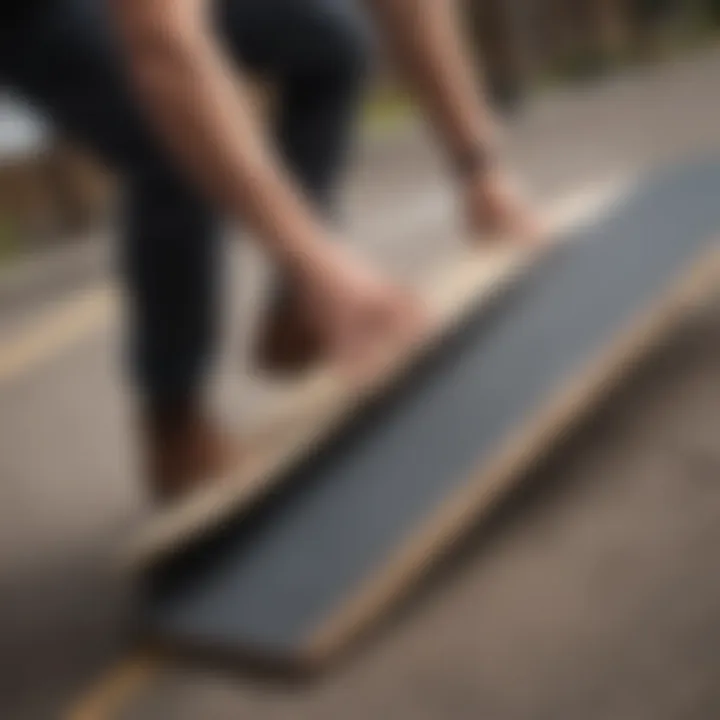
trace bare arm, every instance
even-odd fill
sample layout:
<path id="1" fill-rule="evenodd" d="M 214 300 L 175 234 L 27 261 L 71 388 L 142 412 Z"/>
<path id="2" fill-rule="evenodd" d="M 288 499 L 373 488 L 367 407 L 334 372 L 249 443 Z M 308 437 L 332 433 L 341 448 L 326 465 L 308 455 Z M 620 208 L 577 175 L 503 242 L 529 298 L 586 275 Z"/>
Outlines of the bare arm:
<path id="1" fill-rule="evenodd" d="M 457 10 L 457 0 L 366 0 L 375 13 L 391 47 L 417 92 L 452 160 L 458 162 L 483 147 L 490 148 L 494 141 L 493 120 L 479 89 L 479 79 L 475 75 L 469 51 L 463 41 Z"/>
<path id="2" fill-rule="evenodd" d="M 112 0 L 130 71 L 141 103 L 173 154 L 185 168 L 190 178 L 220 207 L 251 226 L 288 282 L 294 285 L 295 301 L 319 332 L 330 362 L 371 357 L 376 345 L 403 337 L 416 326 L 404 294 L 361 262 L 333 239 L 270 149 L 250 109 L 249 97 L 234 66 L 223 56 L 220 44 L 214 41 L 207 16 L 212 0 Z"/>
<path id="3" fill-rule="evenodd" d="M 232 216 L 241 217 L 257 234 L 276 261 L 282 264 L 305 263 L 323 254 L 327 231 L 270 151 L 249 107 L 249 96 L 235 69 L 223 56 L 220 45 L 213 40 L 207 15 L 211 4 L 208 0 L 114 0 L 113 4 L 132 78 L 140 99 L 156 128 L 199 187 L 205 190 L 209 198 Z"/>
<path id="4" fill-rule="evenodd" d="M 464 42 L 458 15 L 457 0 L 366 0 L 374 10 L 391 46 L 410 79 L 460 178 L 467 215 L 473 235 L 481 239 L 488 234 L 522 238 L 534 238 L 542 233 L 541 225 L 496 157 L 496 131 L 493 117 L 481 91 L 479 78 L 475 77 L 470 53 Z"/>

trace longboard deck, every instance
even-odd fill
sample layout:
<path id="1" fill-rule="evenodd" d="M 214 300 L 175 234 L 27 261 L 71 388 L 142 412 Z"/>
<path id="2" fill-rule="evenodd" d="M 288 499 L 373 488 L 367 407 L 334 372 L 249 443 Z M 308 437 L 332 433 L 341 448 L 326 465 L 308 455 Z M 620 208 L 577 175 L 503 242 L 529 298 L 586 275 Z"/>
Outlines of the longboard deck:
<path id="1" fill-rule="evenodd" d="M 720 252 L 716 233 L 720 227 L 720 165 L 710 163 L 664 175 L 649 183 L 613 215 L 583 232 L 582 242 L 570 243 L 535 265 L 492 312 L 472 312 L 432 360 L 416 368 L 406 382 L 324 448 L 295 469 L 285 490 L 268 500 L 243 522 L 229 523 L 206 541 L 152 568 L 146 576 L 145 630 L 153 637 L 177 645 L 308 668 L 328 659 L 397 599 L 465 529 L 492 506 L 552 444 L 604 396 L 610 386 L 682 317 L 688 304 L 719 288 Z"/>
<path id="2" fill-rule="evenodd" d="M 389 359 L 382 373 L 364 386 L 357 386 L 329 371 L 321 371 L 289 392 L 282 409 L 272 427 L 261 429 L 241 440 L 246 452 L 241 465 L 231 476 L 172 506 L 150 519 L 120 551 L 121 564 L 132 570 L 140 570 L 184 550 L 227 521 L 234 519 L 283 485 L 288 472 L 323 443 L 332 439 L 339 427 L 351 421 L 364 405 L 396 382 L 413 364 L 431 352 L 468 313 L 479 311 L 510 286 L 550 249 L 509 242 L 489 242 L 483 249 L 469 249 L 462 256 L 454 258 L 419 286 L 433 319 L 434 330 L 418 344 Z M 546 220 L 558 242 L 569 238 L 568 229 L 587 220 L 615 197 L 618 188 L 609 185 L 592 188 L 548 209 Z"/>

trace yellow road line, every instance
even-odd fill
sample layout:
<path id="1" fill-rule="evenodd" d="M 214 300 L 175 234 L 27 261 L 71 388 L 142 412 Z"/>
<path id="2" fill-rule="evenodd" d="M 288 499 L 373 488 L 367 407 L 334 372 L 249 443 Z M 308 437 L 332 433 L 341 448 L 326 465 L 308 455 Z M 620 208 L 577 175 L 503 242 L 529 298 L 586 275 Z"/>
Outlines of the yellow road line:
<path id="1" fill-rule="evenodd" d="M 119 717 L 121 712 L 150 684 L 163 668 L 162 658 L 153 653 L 147 652 L 131 656 L 122 661 L 98 679 L 93 686 L 78 699 L 63 716 L 63 720 L 108 720 Z"/>
<path id="2" fill-rule="evenodd" d="M 109 325 L 116 316 L 118 305 L 118 291 L 111 286 L 101 285 L 77 294 L 40 315 L 14 336 L 0 346 L 0 386 L 42 365 L 88 335 Z M 129 656 L 104 674 L 62 715 L 63 720 L 112 720 L 155 679 L 165 666 L 164 659 L 150 651 Z M 601 210 L 610 200 L 619 195 L 622 184 L 615 182 L 562 198 L 555 205 L 553 215 L 558 222 L 570 224 L 579 217 L 585 217 Z"/>
<path id="3" fill-rule="evenodd" d="M 106 326 L 113 320 L 117 305 L 117 291 L 109 286 L 102 285 L 80 293 L 44 312 L 0 346 L 0 385 L 12 381 L 22 374 L 31 371 L 94 331 Z"/>
<path id="4" fill-rule="evenodd" d="M 81 292 L 47 310 L 12 337 L 0 345 L 0 385 L 9 382 L 47 362 L 87 336 L 111 323 L 117 310 L 117 290 L 105 283 L 88 290 Z M 555 200 L 552 204 L 553 214 L 561 216 L 565 221 L 593 214 L 593 210 L 600 210 L 616 197 L 627 184 L 624 179 L 614 178 L 608 181 L 590 184 Z M 417 225 L 418 219 L 413 216 L 413 223 Z"/>

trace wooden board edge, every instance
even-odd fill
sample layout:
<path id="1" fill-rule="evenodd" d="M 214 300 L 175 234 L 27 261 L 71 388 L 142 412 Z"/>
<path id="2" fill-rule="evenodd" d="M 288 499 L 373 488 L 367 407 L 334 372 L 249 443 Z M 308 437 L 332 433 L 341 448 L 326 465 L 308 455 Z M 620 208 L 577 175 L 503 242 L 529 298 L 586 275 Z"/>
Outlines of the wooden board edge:
<path id="1" fill-rule="evenodd" d="M 329 373 L 320 371 L 292 396 L 287 417 L 272 428 L 246 438 L 250 442 L 256 441 L 261 449 L 238 476 L 180 504 L 151 519 L 117 554 L 119 568 L 129 573 L 141 570 L 171 554 L 179 551 L 226 519 L 241 512 L 274 490 L 276 485 L 271 478 L 278 478 L 309 449 L 320 444 L 334 426 L 342 422 L 366 399 L 391 386 L 407 367 L 426 352 L 446 334 L 442 332 L 400 359 L 377 386 L 353 393 Z M 530 248 L 512 240 L 489 242 L 485 250 L 469 249 L 464 256 L 448 263 L 446 267 L 423 284 L 444 330 L 450 332 L 453 324 L 462 322 L 464 314 L 484 302 L 488 302 L 532 266 L 534 262 L 555 246 L 570 239 L 569 231 L 587 224 L 631 189 L 633 183 L 616 179 L 580 189 L 580 193 L 556 200 L 545 214 L 549 242 Z"/>
<path id="2" fill-rule="evenodd" d="M 467 530 L 481 520 L 507 492 L 549 452 L 557 440 L 591 410 L 613 386 L 619 384 L 630 368 L 638 363 L 679 324 L 688 309 L 720 289 L 720 247 L 717 243 L 683 274 L 678 282 L 646 311 L 635 316 L 613 347 L 574 380 L 548 405 L 538 413 L 505 443 L 492 462 L 471 474 L 468 486 L 453 495 L 433 518 L 383 566 L 380 573 L 365 581 L 331 617 L 312 632 L 304 646 L 296 654 L 294 663 L 309 670 L 323 666 L 366 629 L 368 625 L 406 595 L 433 564 L 446 554 Z"/>
<path id="3" fill-rule="evenodd" d="M 306 392 L 319 409 L 311 416 L 305 415 L 302 422 L 286 428 L 278 428 L 278 433 L 262 439 L 260 450 L 246 462 L 242 472 L 231 481 L 219 482 L 209 490 L 165 511 L 149 523 L 119 554 L 120 567 L 130 572 L 147 567 L 184 546 L 274 489 L 275 485 L 272 479 L 280 477 L 357 411 L 362 404 L 392 386 L 412 364 L 429 352 L 472 310 L 482 304 L 488 303 L 528 269 L 541 252 L 507 251 L 475 254 L 455 261 L 440 273 L 440 279 L 425 291 L 438 322 L 438 330 L 407 352 L 388 361 L 385 372 L 371 385 L 355 389 L 346 386 L 330 373 L 319 376 L 307 386 Z M 308 396 L 295 399 L 298 404 L 307 407 L 312 403 Z"/>

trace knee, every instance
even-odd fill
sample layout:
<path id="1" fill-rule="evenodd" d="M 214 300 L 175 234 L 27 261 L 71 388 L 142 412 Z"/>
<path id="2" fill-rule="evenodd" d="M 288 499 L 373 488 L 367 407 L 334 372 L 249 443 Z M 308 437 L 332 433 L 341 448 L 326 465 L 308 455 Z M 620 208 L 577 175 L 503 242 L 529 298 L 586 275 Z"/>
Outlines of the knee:
<path id="1" fill-rule="evenodd" d="M 364 79 L 368 72 L 371 65 L 372 55 L 372 44 L 370 32 L 363 20 L 355 14 L 349 13 L 336 13 L 336 17 L 328 18 L 327 39 L 328 67 L 333 69 L 335 73 L 350 81 L 359 81 Z"/>
<path id="2" fill-rule="evenodd" d="M 314 5 L 313 16 L 308 23 L 307 43 L 304 60 L 296 67 L 299 72 L 304 66 L 309 74 L 351 86 L 356 86 L 364 80 L 370 68 L 373 54 L 372 36 L 367 23 L 361 13 L 349 3 L 333 1 L 308 3 L 308 8 Z"/>
<path id="3" fill-rule="evenodd" d="M 357 82 L 363 79 L 369 69 L 373 43 L 369 25 L 358 0 L 257 0 L 250 2 L 243 0 L 227 0 L 220 4 L 219 24 L 221 33 L 228 42 L 229 49 L 247 68 L 260 74 L 281 79 L 334 81 Z"/>

